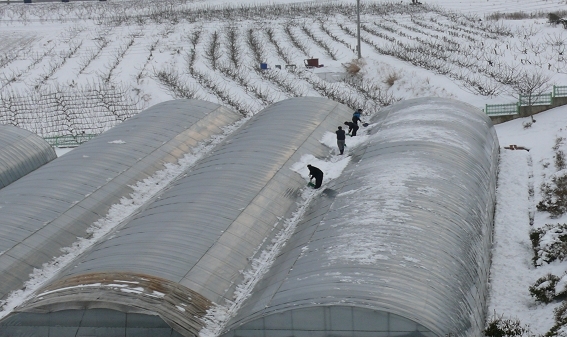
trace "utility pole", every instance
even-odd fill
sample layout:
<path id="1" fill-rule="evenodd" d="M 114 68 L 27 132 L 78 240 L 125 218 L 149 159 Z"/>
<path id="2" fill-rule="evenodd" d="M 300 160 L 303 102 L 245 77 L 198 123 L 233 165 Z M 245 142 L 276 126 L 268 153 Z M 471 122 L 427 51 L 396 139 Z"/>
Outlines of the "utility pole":
<path id="1" fill-rule="evenodd" d="M 357 0 L 357 45 L 358 59 L 360 59 L 362 58 L 361 53 L 361 47 L 360 28 L 360 0 Z"/>

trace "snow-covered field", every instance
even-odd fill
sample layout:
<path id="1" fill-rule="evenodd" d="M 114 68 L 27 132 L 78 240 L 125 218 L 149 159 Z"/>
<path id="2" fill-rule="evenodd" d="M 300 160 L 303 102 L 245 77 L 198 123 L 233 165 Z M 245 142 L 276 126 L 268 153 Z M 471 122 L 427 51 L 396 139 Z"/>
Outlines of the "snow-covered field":
<path id="1" fill-rule="evenodd" d="M 371 114 L 380 114 L 380 108 L 398 100 L 428 96 L 459 99 L 481 109 L 487 104 L 514 103 L 528 82 L 538 91 L 551 92 L 552 85 L 567 85 L 566 28 L 548 24 L 547 13 L 567 11 L 567 0 L 423 0 L 423 6 L 409 6 L 410 1 L 363 1 L 361 15 L 362 60 L 356 61 L 356 1 L 224 0 L 194 1 L 190 0 L 79 2 L 0 5 L 0 123 L 14 124 L 45 136 L 102 132 L 146 107 L 175 98 L 196 98 L 221 103 L 236 110 L 246 117 L 277 101 L 296 96 L 325 96 L 353 107 L 361 107 Z M 501 146 L 515 144 L 527 147 L 530 151 L 502 149 L 499 179 L 489 314 L 518 319 L 538 336 L 553 327 L 553 310 L 560 303 L 539 304 L 530 295 L 527 288 L 549 271 L 560 277 L 567 268 L 564 263 L 555 263 L 535 268 L 531 260 L 533 253 L 528 233 L 531 227 L 564 222 L 562 218 L 551 221 L 547 214 L 536 211 L 541 183 L 557 170 L 552 166 L 557 137 L 567 138 L 567 109 L 557 108 L 537 115 L 529 128 L 530 118 L 516 120 L 496 126 Z M 489 20 L 491 13 L 526 13 L 523 19 Z M 306 69 L 303 62 L 310 58 L 318 58 L 323 67 Z"/>
<path id="2" fill-rule="evenodd" d="M 326 96 L 354 107 L 361 107 L 374 114 L 382 106 L 397 100 L 427 96 L 453 97 L 483 109 L 487 103 L 514 103 L 525 82 L 521 79 L 531 79 L 536 91 L 550 91 L 553 85 L 567 84 L 564 36 L 566 32 L 562 27 L 547 24 L 546 11 L 562 8 L 563 1 L 429 1 L 423 6 L 409 6 L 409 1 L 393 2 L 363 2 L 361 18 L 361 63 L 350 67 L 350 77 L 344 77 L 346 68 L 356 57 L 356 12 L 353 2 L 335 1 L 296 2 L 279 0 L 266 7 L 257 1 L 228 2 L 183 0 L 156 2 L 138 1 L 14 4 L 0 6 L 0 38 L 3 47 L 0 56 L 0 98 L 0 121 L 20 126 L 45 136 L 101 132 L 146 107 L 173 98 L 191 97 L 223 103 L 246 115 L 252 114 L 272 103 L 292 96 Z M 537 11 L 538 17 L 533 19 L 494 21 L 486 19 L 483 9 L 488 13 L 495 11 Z M 304 62 L 315 57 L 324 67 L 305 70 Z M 270 69 L 260 70 L 263 62 Z"/>

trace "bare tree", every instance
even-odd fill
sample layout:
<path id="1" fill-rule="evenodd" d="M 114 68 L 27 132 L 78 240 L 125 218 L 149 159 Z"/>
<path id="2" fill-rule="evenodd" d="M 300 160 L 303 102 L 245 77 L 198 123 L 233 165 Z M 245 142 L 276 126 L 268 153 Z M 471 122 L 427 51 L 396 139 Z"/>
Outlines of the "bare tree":
<path id="1" fill-rule="evenodd" d="M 532 105 L 535 99 L 550 87 L 551 76 L 544 74 L 541 70 L 535 69 L 537 70 L 522 71 L 516 82 L 511 84 L 512 88 L 523 97 L 527 97 L 528 99 L 527 105 Z"/>
<path id="2" fill-rule="evenodd" d="M 254 59 L 258 65 L 259 64 L 265 62 L 264 56 L 265 54 L 264 48 L 260 40 L 255 34 L 254 29 L 250 28 L 247 32 L 247 43 L 254 56 Z"/>
<path id="3" fill-rule="evenodd" d="M 295 26 L 293 22 L 289 22 L 285 24 L 284 30 L 288 38 L 292 44 L 294 46 L 302 52 L 306 56 L 310 55 L 308 48 L 306 47 L 294 33 L 291 26 Z"/>
<path id="4" fill-rule="evenodd" d="M 272 28 L 268 27 L 266 30 L 267 37 L 270 42 L 274 47 L 279 57 L 283 59 L 286 63 L 287 64 L 292 64 L 292 59 L 288 52 L 281 45 L 276 39 L 275 34 Z"/>
<path id="5" fill-rule="evenodd" d="M 212 69 L 215 70 L 217 69 L 219 60 L 222 56 L 222 51 L 220 47 L 220 40 L 218 32 L 214 31 L 211 35 L 209 42 L 204 52 L 204 56 L 211 64 Z"/>
<path id="6" fill-rule="evenodd" d="M 240 47 L 238 43 L 238 30 L 235 24 L 231 24 L 225 28 L 227 41 L 226 42 L 230 61 L 235 68 L 239 67 L 240 58 L 242 53 Z"/>
<path id="7" fill-rule="evenodd" d="M 333 48 L 322 39 L 317 37 L 312 31 L 311 27 L 308 27 L 304 22 L 301 27 L 302 31 L 317 45 L 323 49 L 327 55 L 328 55 L 334 60 L 338 60 L 337 53 L 337 49 Z"/>
<path id="8" fill-rule="evenodd" d="M 196 94 L 199 89 L 195 86 L 188 86 L 187 81 L 183 80 L 180 74 L 175 68 L 170 66 L 170 67 L 162 69 L 158 71 L 154 71 L 154 76 L 158 81 L 161 86 L 175 98 L 195 99 L 199 97 Z"/>

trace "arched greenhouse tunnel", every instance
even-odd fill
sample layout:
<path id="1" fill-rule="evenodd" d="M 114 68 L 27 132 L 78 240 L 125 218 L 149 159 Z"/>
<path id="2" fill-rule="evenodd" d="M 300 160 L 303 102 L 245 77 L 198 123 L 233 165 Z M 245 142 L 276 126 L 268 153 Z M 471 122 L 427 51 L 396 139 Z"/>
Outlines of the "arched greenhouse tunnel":
<path id="1" fill-rule="evenodd" d="M 306 155 L 331 162 L 337 159 L 331 148 L 321 141 L 352 115 L 353 109 L 325 98 L 302 97 L 277 102 L 252 117 L 188 169 L 143 209 L 79 256 L 0 322 L 0 336 L 196 336 L 209 334 L 231 336 L 479 336 L 484 326 L 498 157 L 498 140 L 490 119 L 478 109 L 453 99 L 423 98 L 400 102 L 377 113 L 360 135 L 361 143 L 350 149 L 350 160 L 339 177 L 325 181 L 324 190 L 315 194 L 284 245 L 244 299 L 238 299 L 239 291 L 251 280 L 244 275 L 271 248 L 271 242 L 295 215 L 306 187 L 305 178 L 292 168 Z M 167 138 L 181 142 L 190 135 L 208 139 L 214 133 L 203 134 L 201 129 L 215 123 L 215 131 L 238 121 L 238 116 L 230 110 L 201 101 L 174 101 L 146 110 L 165 113 L 200 112 L 198 119 L 179 124 L 185 127 Z M 145 147 L 147 134 L 135 135 L 140 147 L 128 144 L 130 131 L 124 127 L 118 132 L 109 131 L 68 154 L 80 155 L 101 140 L 101 146 L 113 140 L 124 139 L 123 152 L 139 152 L 139 158 L 156 150 L 168 157 L 148 159 L 148 167 L 176 159 L 192 151 L 193 144 L 175 152 Z M 0 247 L 0 275 L 11 275 L 13 268 L 24 270 L 30 261 L 17 262 L 18 255 L 7 250 L 14 245 Z M 45 249 L 27 252 L 39 265 L 64 244 L 41 242 Z M 217 320 L 215 333 L 210 329 L 215 307 L 236 305 L 225 320 Z M 38 229 L 48 241 L 65 228 L 60 225 Z M 22 286 L 23 278 L 2 289 L 4 297 Z M 111 202 L 102 200 L 97 216 L 104 216 Z M 123 163 L 120 157 L 106 159 L 109 168 Z M 123 182 L 110 185 L 108 190 L 127 187 Z M 6 235 L 9 226 L 0 225 L 0 235 Z M 68 215 L 68 226 L 81 215 Z M 122 164 L 119 171 L 128 171 L 130 164 Z M 83 225 L 77 235 L 85 233 L 89 225 Z M 56 221 L 62 214 L 57 210 L 52 217 Z M 125 192 L 111 196 L 118 200 Z M 6 212 L 0 208 L 0 222 Z M 17 213 L 26 219 L 26 210 Z"/>

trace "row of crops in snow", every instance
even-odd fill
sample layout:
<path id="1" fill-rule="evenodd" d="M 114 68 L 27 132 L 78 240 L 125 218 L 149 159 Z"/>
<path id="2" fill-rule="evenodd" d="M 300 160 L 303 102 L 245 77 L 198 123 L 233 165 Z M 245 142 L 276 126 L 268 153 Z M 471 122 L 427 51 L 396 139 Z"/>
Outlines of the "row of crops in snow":
<path id="1" fill-rule="evenodd" d="M 141 1 L 26 4 L 0 5 L 0 25 L 7 34 L 1 37 L 6 47 L 0 54 L 0 123 L 17 125 L 44 136 L 97 134 L 130 117 L 149 105 L 173 98 L 196 98 L 221 103 L 245 115 L 250 115 L 275 102 L 295 96 L 324 96 L 353 107 L 372 112 L 408 96 L 391 88 L 399 77 L 391 68 L 370 70 L 364 61 L 355 60 L 356 38 L 355 5 L 338 2 L 269 5 L 209 6 L 189 1 L 176 0 L 159 2 Z M 564 74 L 567 67 L 564 56 L 565 40 L 561 30 L 543 34 L 541 25 L 517 25 L 449 12 L 433 6 L 398 3 L 362 4 L 361 37 L 365 60 L 378 60 L 391 57 L 434 74 L 445 76 L 472 94 L 487 97 L 510 93 L 532 94 L 548 88 L 554 74 Z M 342 74 L 324 78 L 303 64 L 306 58 L 316 57 L 324 64 L 343 65 Z M 270 65 L 262 70 L 261 64 Z"/>

